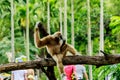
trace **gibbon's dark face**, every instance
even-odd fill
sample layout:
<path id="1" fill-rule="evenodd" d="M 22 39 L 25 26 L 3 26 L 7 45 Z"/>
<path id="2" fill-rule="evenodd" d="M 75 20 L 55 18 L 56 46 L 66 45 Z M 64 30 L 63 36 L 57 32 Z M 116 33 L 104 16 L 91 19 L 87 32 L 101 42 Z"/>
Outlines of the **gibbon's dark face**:
<path id="1" fill-rule="evenodd" d="M 62 36 L 60 32 L 58 31 L 59 32 L 55 32 L 53 35 L 55 39 L 55 40 L 58 44 L 59 42 L 60 41 Z"/>
<path id="2" fill-rule="evenodd" d="M 62 35 L 59 31 L 55 33 L 54 34 L 55 40 L 59 45 L 59 42 L 61 47 L 65 44 L 66 40 L 65 40 Z"/>

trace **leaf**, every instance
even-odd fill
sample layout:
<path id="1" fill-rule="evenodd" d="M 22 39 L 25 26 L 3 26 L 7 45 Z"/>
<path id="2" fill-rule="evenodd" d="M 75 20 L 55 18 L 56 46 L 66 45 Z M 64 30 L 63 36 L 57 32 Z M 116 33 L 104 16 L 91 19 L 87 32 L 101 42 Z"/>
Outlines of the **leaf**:
<path id="1" fill-rule="evenodd" d="M 119 27 L 120 23 L 120 16 L 115 16 L 111 17 L 110 21 L 111 19 L 111 21 L 109 25 L 112 29 L 113 28 L 117 26 Z"/>

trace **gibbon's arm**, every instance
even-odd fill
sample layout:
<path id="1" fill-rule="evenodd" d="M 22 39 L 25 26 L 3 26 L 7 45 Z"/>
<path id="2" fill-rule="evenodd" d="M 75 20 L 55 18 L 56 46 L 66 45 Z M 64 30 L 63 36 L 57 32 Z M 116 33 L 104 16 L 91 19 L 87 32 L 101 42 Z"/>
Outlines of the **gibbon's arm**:
<path id="1" fill-rule="evenodd" d="M 51 37 L 47 36 L 43 38 L 41 39 L 40 40 L 39 32 L 39 28 L 37 27 L 35 27 L 34 34 L 34 40 L 35 46 L 39 48 L 44 47 L 47 45 L 50 39 L 49 38 Z"/>

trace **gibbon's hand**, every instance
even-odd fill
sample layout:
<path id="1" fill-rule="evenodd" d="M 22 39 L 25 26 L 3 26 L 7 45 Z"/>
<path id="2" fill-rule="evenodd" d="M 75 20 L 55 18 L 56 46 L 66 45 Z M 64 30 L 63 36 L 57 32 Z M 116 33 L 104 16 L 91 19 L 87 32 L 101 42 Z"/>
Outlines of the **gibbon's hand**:
<path id="1" fill-rule="evenodd" d="M 38 28 L 40 22 L 38 22 L 40 21 L 36 22 L 35 28 Z"/>
<path id="2" fill-rule="evenodd" d="M 41 26 L 43 25 L 40 23 L 40 21 L 38 21 L 37 23 L 36 21 L 35 30 L 35 31 L 39 31 Z"/>
<path id="3" fill-rule="evenodd" d="M 38 22 L 36 22 L 35 28 L 37 29 L 46 35 L 50 35 L 48 33 L 47 34 L 43 26 L 43 25 L 39 20 Z"/>

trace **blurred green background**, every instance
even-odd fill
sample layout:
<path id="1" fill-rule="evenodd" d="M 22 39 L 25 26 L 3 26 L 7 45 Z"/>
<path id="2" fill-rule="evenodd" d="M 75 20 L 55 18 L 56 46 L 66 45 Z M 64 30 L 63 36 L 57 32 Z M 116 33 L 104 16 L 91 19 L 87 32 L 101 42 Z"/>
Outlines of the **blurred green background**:
<path id="1" fill-rule="evenodd" d="M 119 6 L 120 0 L 104 0 L 104 51 L 110 54 L 119 54 L 120 52 L 120 4 Z M 87 48 L 88 43 L 87 42 L 88 39 L 87 34 L 87 1 L 85 0 L 74 0 L 74 27 L 75 47 L 79 53 L 80 52 L 83 55 L 88 55 Z M 6 54 L 10 52 L 11 52 L 11 11 L 10 0 L 0 0 L 0 61 L 1 59 L 0 64 L 3 64 L 8 63 L 8 58 Z M 15 48 L 15 57 L 19 57 L 21 55 L 26 55 L 26 35 L 25 37 L 26 31 L 26 0 L 14 0 L 14 20 Z M 30 55 L 30 59 L 33 60 L 37 57 L 35 57 L 36 54 L 41 55 L 40 50 L 39 50 L 34 46 L 34 42 L 33 33 L 35 24 L 38 20 L 39 21 L 43 22 L 47 27 L 47 19 L 48 21 L 47 14 L 47 0 L 29 0 L 29 39 Z M 100 33 L 100 31 L 99 27 L 100 23 L 100 1 L 98 0 L 90 0 L 90 7 L 91 27 L 91 32 L 92 46 L 93 50 L 92 55 L 98 55 L 99 51 L 99 43 L 98 45 L 100 38 L 99 39 Z M 64 0 L 49 0 L 50 6 L 50 28 L 51 34 L 59 30 L 60 20 L 60 10 L 59 12 L 60 7 L 60 3 L 62 3 L 61 6 L 63 10 L 62 11 L 62 23 L 64 23 Z M 93 80 L 98 80 L 98 76 L 100 80 L 104 80 L 104 79 L 107 75 L 111 73 L 112 74 L 111 79 L 112 80 L 120 80 L 119 75 L 120 77 L 119 68 L 119 64 L 115 65 L 104 66 L 97 69 L 94 65 L 93 68 Z M 67 30 L 68 28 L 67 34 L 68 32 L 67 38 L 67 42 L 71 44 L 71 33 L 72 35 L 71 28 L 71 1 L 67 1 Z M 88 71 L 88 67 L 86 64 L 87 69 Z"/>

